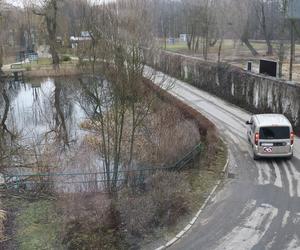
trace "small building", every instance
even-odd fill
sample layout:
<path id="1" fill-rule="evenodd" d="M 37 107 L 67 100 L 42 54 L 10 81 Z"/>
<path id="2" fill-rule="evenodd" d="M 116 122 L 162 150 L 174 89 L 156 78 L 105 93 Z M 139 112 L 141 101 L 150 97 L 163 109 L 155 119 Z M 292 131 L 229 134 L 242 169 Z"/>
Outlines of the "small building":
<path id="1" fill-rule="evenodd" d="M 180 34 L 180 38 L 179 36 L 181 42 L 187 42 L 187 36 L 189 35 L 185 34 Z"/>
<path id="2" fill-rule="evenodd" d="M 77 48 L 80 43 L 84 43 L 90 41 L 91 39 L 90 33 L 86 31 L 82 31 L 81 34 L 82 35 L 78 37 L 74 36 L 71 36 L 70 39 L 71 48 L 73 49 Z"/>

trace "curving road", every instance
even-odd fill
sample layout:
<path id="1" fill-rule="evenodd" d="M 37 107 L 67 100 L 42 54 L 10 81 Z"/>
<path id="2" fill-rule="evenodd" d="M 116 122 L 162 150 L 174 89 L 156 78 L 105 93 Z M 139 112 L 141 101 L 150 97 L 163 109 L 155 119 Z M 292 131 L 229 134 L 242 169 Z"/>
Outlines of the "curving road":
<path id="1" fill-rule="evenodd" d="M 184 82 L 168 77 L 160 72 L 151 79 L 159 85 L 166 80 L 172 83 L 174 87 L 168 90 L 172 94 L 202 113 L 214 122 L 228 145 L 230 153 L 230 162 L 229 171 L 232 178 L 227 180 L 223 189 L 218 192 L 207 207 L 191 230 L 177 243 L 169 248 L 175 250 L 189 250 L 229 249 L 240 250 L 253 249 L 257 250 L 268 249 L 280 250 L 285 249 L 300 249 L 300 140 L 296 137 L 295 148 L 295 157 L 290 161 L 281 159 L 275 160 L 262 160 L 255 162 L 252 158 L 251 150 L 246 138 L 246 127 L 245 122 L 251 115 L 243 110 L 205 92 L 195 88 Z"/>

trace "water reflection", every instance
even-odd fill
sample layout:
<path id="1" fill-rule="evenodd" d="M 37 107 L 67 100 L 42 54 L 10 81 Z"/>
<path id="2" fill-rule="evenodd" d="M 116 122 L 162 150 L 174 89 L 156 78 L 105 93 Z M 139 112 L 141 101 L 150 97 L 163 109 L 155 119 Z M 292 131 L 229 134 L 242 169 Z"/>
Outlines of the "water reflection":
<path id="1" fill-rule="evenodd" d="M 75 80 L 53 79 L 45 79 L 35 80 L 27 83 L 13 82 L 9 83 L 9 90 L 11 99 L 7 125 L 9 127 L 13 130 L 18 131 L 22 138 L 27 142 L 30 140 L 36 140 L 40 142 L 47 140 L 53 140 L 61 142 L 65 145 L 67 145 L 72 141 L 78 140 L 78 133 L 80 132 L 79 123 L 85 118 L 85 114 L 76 102 L 76 90 L 73 89 L 77 86 Z"/>
<path id="2" fill-rule="evenodd" d="M 5 125 L 12 134 L 17 135 L 15 139 L 20 150 L 10 157 L 9 164 L 3 164 L 10 167 L 5 172 L 12 175 L 21 174 L 21 175 L 34 173 L 43 174 L 52 174 L 52 176 L 46 176 L 47 180 L 40 188 L 43 188 L 49 184 L 52 190 L 59 192 L 75 192 L 103 190 L 105 185 L 104 160 L 97 150 L 93 150 L 85 141 L 84 136 L 88 133 L 80 128 L 80 124 L 88 117 L 94 117 L 96 109 L 92 107 L 89 99 L 85 98 L 86 86 L 91 82 L 87 77 L 83 82 L 76 79 L 56 78 L 48 78 L 44 79 L 36 79 L 25 83 L 19 82 L 9 82 L 5 83 L 4 94 L 0 99 L 0 118 L 5 117 Z M 98 79 L 99 84 L 103 85 L 103 80 Z M 12 146 L 7 144 L 6 149 Z M 0 161 L 0 171 L 1 169 L 1 159 Z M 25 187 L 30 188 L 30 184 Z M 14 162 L 10 161 L 14 158 Z M 45 181 L 43 176 L 42 181 Z"/>

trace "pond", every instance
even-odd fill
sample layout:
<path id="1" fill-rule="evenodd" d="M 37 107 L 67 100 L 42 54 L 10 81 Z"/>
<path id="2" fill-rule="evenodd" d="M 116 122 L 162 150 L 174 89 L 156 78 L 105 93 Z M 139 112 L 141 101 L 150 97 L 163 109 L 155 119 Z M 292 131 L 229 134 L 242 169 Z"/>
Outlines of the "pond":
<path id="1" fill-rule="evenodd" d="M 48 78 L 31 80 L 25 83 L 19 82 L 7 82 L 0 94 L 0 117 L 2 121 L 0 128 L 0 172 L 6 171 L 6 182 L 16 184 L 18 188 L 23 185 L 25 189 L 44 185 L 57 192 L 79 192 L 111 190 L 115 190 L 125 185 L 142 186 L 154 172 L 172 168 L 182 162 L 182 157 L 190 154 L 199 143 L 200 139 L 199 129 L 197 121 L 172 104 L 159 98 L 156 92 L 142 82 L 131 86 L 122 81 L 110 82 L 100 77 L 79 76 L 75 78 Z M 2 151 L 8 151 L 8 156 L 1 157 Z"/>
<path id="2" fill-rule="evenodd" d="M 5 171 L 14 176 L 10 181 L 14 183 L 26 178 L 33 173 L 46 174 L 37 176 L 26 182 L 28 187 L 28 183 L 35 183 L 39 182 L 50 183 L 55 190 L 59 192 L 73 192 L 84 191 L 93 189 L 97 190 L 103 188 L 104 177 L 103 168 L 103 160 L 99 154 L 87 147 L 84 142 L 85 135 L 89 133 L 81 128 L 81 124 L 87 117 L 87 110 L 88 104 L 82 96 L 83 90 L 77 78 L 44 78 L 21 82 L 10 81 L 6 83 L 5 90 L 0 100 L 0 118 L 4 120 L 5 128 L 9 134 L 17 135 L 13 142 L 17 145 L 19 151 L 10 160 L 10 168 Z M 23 175 L 20 177 L 15 175 Z"/>
<path id="3" fill-rule="evenodd" d="M 44 79 L 36 79 L 25 83 L 19 82 L 12 82 L 8 83 L 8 94 L 10 98 L 10 106 L 7 123 L 7 127 L 12 131 L 16 131 L 26 142 L 40 140 L 38 141 L 43 141 L 43 137 L 52 132 L 64 132 L 68 137 L 68 141 L 75 141 L 80 138 L 81 131 L 79 125 L 86 117 L 85 113 L 80 106 L 78 102 L 76 87 L 78 85 L 75 78 L 71 80 L 61 79 L 55 79 L 48 78 Z M 57 133 L 61 137 L 62 134 Z"/>

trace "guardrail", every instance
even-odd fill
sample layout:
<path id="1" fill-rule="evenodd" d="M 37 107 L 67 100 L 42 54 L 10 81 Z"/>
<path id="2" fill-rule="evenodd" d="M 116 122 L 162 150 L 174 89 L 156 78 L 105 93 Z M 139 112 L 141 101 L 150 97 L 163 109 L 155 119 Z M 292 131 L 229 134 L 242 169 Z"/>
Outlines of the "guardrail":
<path id="1" fill-rule="evenodd" d="M 70 185 L 74 186 L 79 185 L 100 190 L 104 187 L 108 180 L 108 176 L 111 182 L 114 172 L 103 172 L 75 173 L 46 173 L 24 174 L 3 174 L 4 183 L 0 186 L 5 189 L 13 189 L 17 190 L 22 189 L 27 189 L 32 190 L 38 187 L 57 185 L 63 186 Z M 154 174 L 159 171 L 181 171 L 190 163 L 203 151 L 203 144 L 198 144 L 192 151 L 188 153 L 181 159 L 170 166 L 154 168 L 146 168 L 134 170 L 122 170 L 118 171 L 117 186 L 121 187 L 123 183 L 125 183 L 129 177 L 131 181 L 137 185 L 143 184 L 146 178 Z"/>

